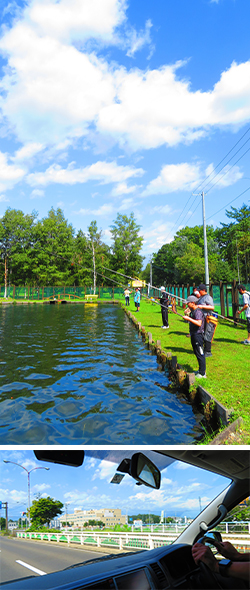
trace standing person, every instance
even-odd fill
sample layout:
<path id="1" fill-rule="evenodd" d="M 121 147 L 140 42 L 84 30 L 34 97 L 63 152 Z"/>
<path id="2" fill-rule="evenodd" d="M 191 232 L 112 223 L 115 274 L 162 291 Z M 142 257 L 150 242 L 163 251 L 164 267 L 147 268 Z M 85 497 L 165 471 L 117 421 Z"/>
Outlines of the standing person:
<path id="1" fill-rule="evenodd" d="M 191 295 L 196 297 L 198 299 L 200 296 L 200 294 L 197 288 L 198 287 L 194 287 L 192 292 Z M 187 305 L 184 311 L 185 316 L 190 314 L 190 310 Z M 189 327 L 189 333 L 185 335 L 187 336 L 185 337 L 190 337 L 190 324 Z"/>
<path id="2" fill-rule="evenodd" d="M 239 284 L 237 287 L 238 290 L 243 297 L 243 307 L 237 311 L 237 314 L 241 314 L 244 310 L 246 313 L 247 324 L 248 338 L 241 342 L 245 345 L 250 345 L 250 293 L 246 291 L 245 285 Z"/>
<path id="3" fill-rule="evenodd" d="M 198 361 L 199 367 L 199 371 L 197 374 L 197 378 L 206 378 L 206 363 L 204 351 L 204 336 L 205 318 L 203 313 L 197 304 L 199 299 L 192 295 L 186 299 L 187 306 L 190 310 L 190 315 L 185 315 L 182 317 L 190 323 L 190 334 L 192 347 Z"/>
<path id="4" fill-rule="evenodd" d="M 162 318 L 163 326 L 162 324 L 162 329 L 167 329 L 169 328 L 168 319 L 168 313 L 169 299 L 164 286 L 163 285 L 160 289 L 161 293 L 160 301 Z"/>
<path id="5" fill-rule="evenodd" d="M 138 288 L 136 288 L 135 293 L 134 299 L 135 307 L 137 308 L 136 311 L 137 312 L 139 312 L 140 306 L 140 289 Z"/>
<path id="6" fill-rule="evenodd" d="M 198 302 L 198 307 L 203 311 L 205 318 L 205 329 L 204 344 L 204 348 L 205 356 L 208 357 L 212 356 L 211 345 L 217 323 L 215 316 L 213 317 L 211 313 L 214 311 L 214 303 L 212 297 L 207 293 L 206 284 L 200 284 L 197 288 L 199 292 L 200 296 Z"/>
<path id="7" fill-rule="evenodd" d="M 129 306 L 129 297 L 131 292 L 129 291 L 128 287 L 124 290 L 125 302 L 126 306 Z"/>

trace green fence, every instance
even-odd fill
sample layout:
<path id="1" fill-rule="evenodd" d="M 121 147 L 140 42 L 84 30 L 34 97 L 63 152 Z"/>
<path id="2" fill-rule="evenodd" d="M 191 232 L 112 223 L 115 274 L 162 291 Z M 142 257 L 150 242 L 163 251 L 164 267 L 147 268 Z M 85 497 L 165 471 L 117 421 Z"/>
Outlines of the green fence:
<path id="1" fill-rule="evenodd" d="M 94 294 L 93 287 L 81 286 L 68 286 L 64 285 L 58 286 L 41 286 L 37 287 L 9 285 L 7 289 L 7 298 L 19 301 L 43 301 L 50 300 L 83 301 L 91 298 Z M 242 297 L 237 290 L 236 281 L 230 284 L 222 283 L 219 285 L 210 285 L 210 294 L 212 295 L 215 305 L 215 311 L 224 316 L 233 318 L 237 307 L 237 301 L 241 306 L 242 302 Z M 101 287 L 97 286 L 95 294 L 95 298 L 103 300 L 119 300 L 124 301 L 124 288 L 107 286 Z M 166 290 L 177 298 L 177 303 L 181 305 L 191 292 L 193 287 L 188 285 L 167 285 Z M 143 298 L 148 297 L 152 299 L 159 297 L 159 289 L 153 288 L 146 288 L 141 288 L 141 294 Z M 0 288 L 0 301 L 4 298 L 5 292 L 5 288 L 3 284 Z M 246 289 L 250 292 L 250 284 L 246 284 Z"/>
<path id="2" fill-rule="evenodd" d="M 69 300 L 84 300 L 86 296 L 95 295 L 92 287 L 80 286 L 76 287 L 72 286 L 56 286 L 42 287 L 18 286 L 10 285 L 7 289 L 7 298 L 18 300 L 31 301 L 51 299 L 62 300 L 62 299 Z M 124 289 L 117 287 L 97 287 L 95 292 L 98 298 L 107 300 L 112 299 L 124 299 Z M 2 284 L 0 287 L 0 298 L 4 299 L 5 288 Z"/>

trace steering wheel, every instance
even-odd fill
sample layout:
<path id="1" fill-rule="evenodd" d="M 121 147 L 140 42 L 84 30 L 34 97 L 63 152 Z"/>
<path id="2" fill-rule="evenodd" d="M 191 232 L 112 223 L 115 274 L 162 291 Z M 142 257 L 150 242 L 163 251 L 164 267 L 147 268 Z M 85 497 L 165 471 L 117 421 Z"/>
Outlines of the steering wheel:
<path id="1" fill-rule="evenodd" d="M 222 589 L 222 587 L 219 582 L 216 576 L 204 562 L 200 561 L 199 562 L 199 567 L 202 575 L 205 579 L 208 585 L 206 588 L 213 589 Z M 205 586 L 202 587 L 205 588 Z"/>
<path id="2" fill-rule="evenodd" d="M 199 562 L 199 567 L 202 574 L 205 578 L 209 585 L 208 588 L 215 589 L 222 589 L 222 587 L 219 582 L 216 575 L 214 573 L 204 562 L 200 561 Z M 206 540 L 207 541 L 211 544 L 217 548 L 213 539 L 210 539 L 210 537 L 202 536 L 198 541 L 198 543 L 205 544 Z"/>

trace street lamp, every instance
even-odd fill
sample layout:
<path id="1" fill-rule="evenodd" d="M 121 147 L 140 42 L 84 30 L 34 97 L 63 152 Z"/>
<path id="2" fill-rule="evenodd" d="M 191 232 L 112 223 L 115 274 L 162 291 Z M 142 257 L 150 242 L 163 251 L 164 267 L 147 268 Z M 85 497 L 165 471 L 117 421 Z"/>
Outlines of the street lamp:
<path id="1" fill-rule="evenodd" d="M 11 463 L 21 467 L 22 468 L 27 472 L 28 478 L 28 525 L 30 525 L 30 473 L 35 470 L 39 469 L 43 469 L 48 470 L 51 468 L 45 467 L 36 467 L 28 471 L 24 466 L 15 462 L 6 460 L 3 460 L 4 463 Z"/>

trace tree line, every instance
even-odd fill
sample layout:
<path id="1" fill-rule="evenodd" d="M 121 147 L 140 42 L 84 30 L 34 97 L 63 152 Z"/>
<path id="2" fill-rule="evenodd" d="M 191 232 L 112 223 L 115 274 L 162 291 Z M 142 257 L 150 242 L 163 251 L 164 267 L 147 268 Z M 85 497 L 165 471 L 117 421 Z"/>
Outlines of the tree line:
<path id="1" fill-rule="evenodd" d="M 124 285 L 127 281 L 127 277 L 138 277 L 150 282 L 150 263 L 142 270 L 144 258 L 141 253 L 144 239 L 140 234 L 140 228 L 132 212 L 129 217 L 119 213 L 110 228 L 111 238 L 110 247 L 104 242 L 102 232 L 97 226 L 97 222 L 93 219 L 85 234 L 81 229 L 76 232 L 73 227 L 65 218 L 62 210 L 52 207 L 45 218 L 39 220 L 37 211 L 25 215 L 21 210 L 8 208 L 0 221 L 0 284 L 22 285 L 37 286 L 67 285 L 83 286 L 104 286 Z M 241 282 L 249 283 L 250 277 L 250 207 L 244 204 L 238 209 L 233 207 L 225 213 L 230 220 L 229 224 L 221 223 L 221 227 L 214 229 L 212 225 L 207 225 L 207 237 L 210 281 L 217 284 L 219 281 L 230 282 L 235 279 Z M 179 284 L 204 281 L 204 249 L 203 226 L 186 227 L 178 231 L 171 242 L 163 245 L 158 251 L 152 255 L 153 285 L 172 283 Z"/>
<path id="2" fill-rule="evenodd" d="M 104 267 L 119 272 L 136 277 L 141 271 L 143 259 L 140 253 L 142 246 L 143 239 L 139 234 L 140 226 L 136 223 L 133 212 L 129 217 L 119 214 L 111 227 L 112 244 L 109 248 L 102 239 L 102 232 L 98 229 L 96 221 L 91 221 L 86 234 L 81 229 L 76 233 L 73 227 L 65 218 L 63 212 L 59 207 L 56 211 L 52 206 L 47 216 L 39 221 L 38 213 L 34 211 L 30 214 L 25 214 L 20 210 L 8 208 L 0 221 L 0 248 L 1 254 L 0 277 L 0 284 L 25 285 L 35 286 L 42 285 L 46 286 L 63 284 L 68 285 L 112 285 L 117 276 L 104 271 Z"/>
<path id="3" fill-rule="evenodd" d="M 210 225 L 206 226 L 209 267 L 209 275 L 211 283 L 230 282 L 237 279 L 239 283 L 250 283 L 250 207 L 244 205 L 238 209 L 233 207 L 225 214 L 232 220 L 227 224 L 221 222 L 221 227 L 215 229 Z M 170 243 L 163 245 L 157 253 L 153 255 L 152 260 L 154 284 L 172 284 L 199 283 L 205 279 L 204 272 L 204 248 L 203 225 L 198 226 L 181 228 Z M 149 264 L 146 272 L 149 274 Z"/>

